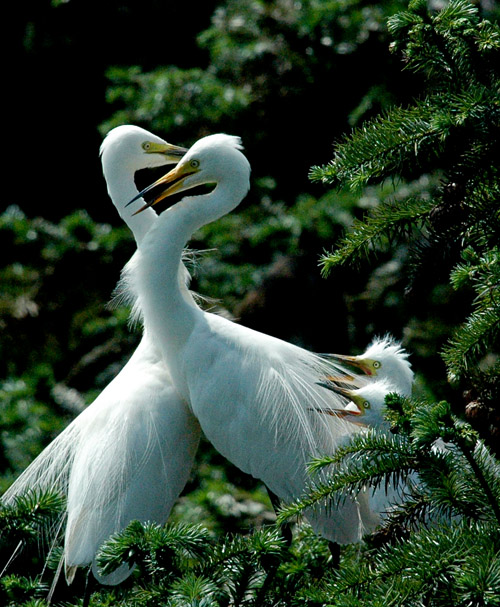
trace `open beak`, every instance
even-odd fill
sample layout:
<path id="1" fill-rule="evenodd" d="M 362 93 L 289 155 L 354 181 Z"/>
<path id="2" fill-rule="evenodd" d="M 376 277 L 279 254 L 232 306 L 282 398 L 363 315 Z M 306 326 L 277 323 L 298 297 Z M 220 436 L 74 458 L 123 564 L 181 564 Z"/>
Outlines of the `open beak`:
<path id="1" fill-rule="evenodd" d="M 165 175 L 140 192 L 130 201 L 124 206 L 128 206 L 152 190 L 161 186 L 172 184 L 159 195 L 146 204 L 133 214 L 133 216 L 156 204 L 167 197 L 173 194 L 190 188 L 190 185 L 185 185 L 185 180 L 199 170 L 192 167 L 188 164 L 179 164 Z"/>
<path id="2" fill-rule="evenodd" d="M 334 384 L 320 384 L 324 387 L 344 397 L 350 401 L 351 401 L 353 396 L 351 391 Z"/>
<path id="3" fill-rule="evenodd" d="M 349 381 L 342 378 L 327 377 L 325 382 L 317 382 L 317 386 L 318 385 L 334 392 L 341 395 L 350 400 L 352 400 L 352 393 L 348 388 L 343 388 L 337 384 L 342 382 Z M 339 382 L 337 383 L 330 383 L 332 382 Z"/>
<path id="4" fill-rule="evenodd" d="M 333 384 L 319 384 L 331 390 L 344 397 L 349 401 L 345 408 L 341 409 L 323 408 L 317 408 L 311 409 L 317 412 L 335 417 L 345 418 L 352 422 L 360 425 L 364 425 L 362 422 L 352 419 L 362 415 L 361 409 L 357 406 L 353 400 L 355 397 L 353 393 L 349 390 Z"/>
<path id="5" fill-rule="evenodd" d="M 353 416 L 355 417 L 361 415 L 360 411 L 344 409 L 315 408 L 314 410 L 321 413 L 335 417 L 346 418 Z"/>
<path id="6" fill-rule="evenodd" d="M 325 376 L 325 380 L 329 382 L 344 383 L 354 382 L 355 381 L 355 377 L 346 373 L 341 376 L 337 376 L 329 375 Z M 327 384 L 321 384 L 325 387 L 329 387 L 329 385 Z"/>
<path id="7" fill-rule="evenodd" d="M 351 366 L 360 369 L 365 375 L 372 376 L 376 374 L 375 370 L 368 360 L 360 359 L 357 357 L 345 355 L 335 354 L 330 354 L 329 357 L 336 361 L 340 363 L 346 363 Z"/>
<path id="8" fill-rule="evenodd" d="M 352 401 L 343 409 L 319 408 L 315 408 L 309 409 L 316 412 L 334 417 L 345 419 L 347 421 L 358 426 L 365 427 L 366 425 L 362 420 L 362 414 L 359 408 Z"/>

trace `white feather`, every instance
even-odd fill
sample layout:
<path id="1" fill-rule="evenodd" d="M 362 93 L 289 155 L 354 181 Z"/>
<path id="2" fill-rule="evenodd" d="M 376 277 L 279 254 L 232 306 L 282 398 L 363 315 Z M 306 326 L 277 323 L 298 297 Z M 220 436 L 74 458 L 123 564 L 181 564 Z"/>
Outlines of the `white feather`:
<path id="1" fill-rule="evenodd" d="M 250 168 L 237 140 L 223 135 L 205 137 L 195 144 L 180 163 L 176 175 L 180 178 L 184 171 L 184 189 L 203 183 L 215 183 L 216 187 L 210 194 L 185 198 L 165 212 L 144 239 L 136 263 L 128 268 L 130 282 L 135 285 L 147 329 L 155 334 L 177 391 L 189 402 L 205 434 L 217 450 L 242 470 L 263 481 L 283 501 L 301 496 L 307 482 L 306 463 L 314 456 L 332 451 L 354 431 L 351 424 L 339 418 L 333 422 L 315 408 L 341 408 L 343 403 L 338 395 L 320 385 L 327 375 L 339 376 L 344 373 L 340 364 L 273 337 L 252 330 L 204 311 L 186 302 L 178 285 L 177 268 L 183 248 L 193 232 L 203 225 L 220 217 L 237 206 L 248 190 Z M 367 506 L 348 500 L 343 508 L 332 516 L 322 513 L 311 517 L 312 526 L 329 539 L 343 543 L 360 540 L 363 531 L 373 528 L 374 520 Z"/>
<path id="2" fill-rule="evenodd" d="M 164 522 L 189 476 L 200 437 L 200 428 L 187 403 L 174 389 L 167 369 L 152 337 L 146 332 L 134 354 L 122 370 L 91 405 L 74 420 L 34 461 L 3 496 L 2 501 L 7 504 L 29 489 L 55 489 L 67 496 L 67 514 L 64 553 L 68 582 L 72 580 L 76 567 L 92 563 L 95 576 L 102 583 L 117 584 L 131 573 L 125 565 L 109 576 L 101 576 L 94 560 L 99 547 L 113 534 L 121 530 L 132 520 Z M 118 211 L 132 230 L 139 246 L 144 236 L 158 218 L 152 208 L 134 217 L 124 206 L 137 192 L 133 174 L 140 169 L 168 163 L 164 155 L 145 153 L 144 143 L 164 144 L 163 140 L 138 127 L 122 126 L 110 132 L 101 147 L 102 162 L 109 193 Z M 139 318 L 141 314 L 133 286 L 124 279 L 119 291 L 134 307 L 133 315 Z M 187 291 L 188 272 L 178 259 L 177 272 L 179 287 L 187 301 L 192 301 L 192 295 Z M 138 255 L 134 255 L 129 265 L 134 265 Z"/>

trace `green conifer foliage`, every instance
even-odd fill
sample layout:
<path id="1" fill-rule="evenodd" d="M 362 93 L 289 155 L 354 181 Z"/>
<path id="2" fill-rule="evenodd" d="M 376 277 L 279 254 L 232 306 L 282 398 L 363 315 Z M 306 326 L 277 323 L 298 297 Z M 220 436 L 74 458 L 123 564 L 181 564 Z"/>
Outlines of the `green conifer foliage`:
<path id="1" fill-rule="evenodd" d="M 325 586 L 323 599 L 335 605 L 495 605 L 500 599 L 500 464 L 469 424 L 454 416 L 447 402 L 418 402 L 393 394 L 386 397 L 387 417 L 392 423 L 392 432 L 385 434 L 376 430 L 362 434 L 332 456 L 321 457 L 311 463 L 311 471 L 318 475 L 304 498 L 282 509 L 279 520 L 283 522 L 302 513 L 304 509 L 327 504 L 335 517 L 335 506 L 348 496 L 398 486 L 400 491 L 384 514 L 382 526 L 359 550 L 357 557 L 346 553 L 337 572 L 333 573 Z"/>
<path id="2" fill-rule="evenodd" d="M 334 267 L 352 262 L 397 241 L 410 242 L 409 266 L 410 288 L 417 290 L 436 281 L 436 271 L 449 273 L 452 287 L 467 294 L 472 300 L 468 316 L 449 339 L 443 353 L 450 381 L 473 391 L 470 400 L 477 400 L 489 415 L 491 444 L 498 433 L 498 390 L 499 272 L 500 216 L 498 212 L 500 177 L 498 162 L 500 155 L 500 30 L 497 25 L 481 19 L 477 7 L 466 0 L 455 0 L 436 13 L 429 12 L 426 1 L 410 2 L 409 9 L 390 18 L 388 24 L 393 40 L 391 48 L 403 58 L 406 69 L 424 74 L 426 91 L 410 107 L 396 107 L 356 129 L 336 146 L 334 159 L 326 166 L 311 169 L 311 179 L 354 190 L 389 179 L 395 182 L 427 172 L 439 177 L 440 186 L 422 196 L 401 197 L 376 207 L 372 213 L 355 223 L 336 250 L 322 259 L 325 275 Z"/>
<path id="3" fill-rule="evenodd" d="M 336 250 L 322 259 L 325 275 L 337 266 L 358 261 L 399 241 L 408 245 L 413 289 L 421 283 L 422 276 L 429 284 L 438 280 L 430 269 L 436 262 L 446 269 L 452 287 L 471 293 L 469 314 L 450 338 L 442 354 L 450 381 L 468 389 L 467 419 L 482 421 L 474 427 L 464 420 L 464 412 L 445 401 L 406 399 L 395 394 L 386 396 L 386 418 L 391 424 L 391 433 L 374 429 L 361 434 L 337 453 L 313 460 L 310 467 L 315 476 L 305 497 L 283 508 L 279 519 L 282 523 L 312 507 L 330 505 L 334 516 L 335 504 L 362 491 L 374 492 L 397 487 L 400 493 L 384 515 L 381 527 L 361 548 L 356 559 L 346 550 L 340 568 L 324 587 L 323 603 L 337 605 L 447 605 L 500 605 L 500 465 L 498 459 L 498 331 L 500 320 L 498 305 L 499 190 L 500 78 L 500 28 L 480 18 L 477 6 L 463 0 L 450 1 L 440 12 L 430 12 L 426 2 L 419 0 L 389 20 L 393 51 L 401 54 L 407 69 L 424 74 L 428 89 L 411 107 L 397 107 L 356 129 L 338 145 L 330 165 L 312 168 L 312 178 L 333 185 L 357 189 L 389 179 L 395 181 L 428 172 L 440 177 L 440 187 L 423 197 L 397 197 L 393 203 L 383 203 L 355 224 Z"/>
<path id="4" fill-rule="evenodd" d="M 68 588 L 61 574 L 61 549 L 54 548 L 45 562 L 38 547 L 59 523 L 65 505 L 59 495 L 29 494 L 12 507 L 0 509 L 0 606 L 47 607 L 49 588 L 56 579 L 51 605 L 68 607 L 233 606 L 277 607 L 362 606 L 435 607 L 500 605 L 500 465 L 498 461 L 498 362 L 500 218 L 499 211 L 500 104 L 499 100 L 500 28 L 481 18 L 477 6 L 464 0 L 452 0 L 439 12 L 430 11 L 426 2 L 418 0 L 389 20 L 393 52 L 402 57 L 407 70 L 424 78 L 427 89 L 410 107 L 396 107 L 358 127 L 338 145 L 331 164 L 311 169 L 312 179 L 352 190 L 383 182 L 412 179 L 426 173 L 441 184 L 432 190 L 414 189 L 374 208 L 364 219 L 356 221 L 337 249 L 323 259 L 324 273 L 401 242 L 408 246 L 413 288 L 434 280 L 436 261 L 446 270 L 453 288 L 470 294 L 470 311 L 442 352 L 449 379 L 468 390 L 467 418 L 448 401 L 388 395 L 386 415 L 393 431 L 360 433 L 350 444 L 311 463 L 311 490 L 298 502 L 284 506 L 278 521 L 281 525 L 311 507 L 327 505 L 335 517 L 335 506 L 346 497 L 400 485 L 400 495 L 385 515 L 381 528 L 361 545 L 344 547 L 339 570 L 333 570 L 327 543 L 298 522 L 290 546 L 278 527 L 265 523 L 243 533 L 222 533 L 218 522 L 202 520 L 208 512 L 220 520 L 222 507 L 213 496 L 217 481 L 226 491 L 222 473 L 215 475 L 197 500 L 185 501 L 166 527 L 136 521 L 103 545 L 97 564 L 107 573 L 125 562 L 135 567 L 131 577 L 117 588 L 101 587 L 82 569 Z M 85 216 L 74 215 L 57 231 L 52 224 L 32 222 L 32 243 L 51 264 L 72 268 L 71 245 L 89 256 L 89 269 L 96 266 L 95 252 L 115 255 L 120 241 L 89 225 Z M 7 382 L 0 387 L 6 406 L 0 424 L 3 448 L 0 464 L 7 471 L 16 469 L 21 445 L 6 442 L 7 431 L 20 426 L 23 410 L 13 405 L 17 393 L 37 403 L 44 388 L 58 394 L 53 376 L 31 366 L 25 383 Z M 16 310 L 29 316 L 32 301 L 43 301 L 36 266 L 9 263 L 5 270 L 13 288 L 0 298 L 9 323 L 17 322 Z M 88 316 L 81 312 L 82 334 L 90 338 L 97 332 L 124 325 L 126 315 Z M 308 3 L 312 10 L 341 12 L 355 5 L 361 23 L 364 3 Z M 24 227 L 11 212 L 0 226 L 13 240 Z M 236 87 L 233 102 L 245 108 L 253 95 Z M 217 77 L 208 80 L 207 99 L 220 97 Z M 279 2 L 287 19 L 302 4 Z M 304 200 L 302 213 L 317 217 Z M 185 74 L 186 87 L 198 73 Z M 227 44 L 216 49 L 223 60 Z M 169 71 L 164 82 L 181 75 Z M 18 297 L 29 285 L 27 301 Z M 257 8 L 267 6 L 260 2 L 247 4 Z M 324 23 L 321 19 L 310 24 L 315 28 Z M 76 365 L 82 374 L 86 364 Z"/>

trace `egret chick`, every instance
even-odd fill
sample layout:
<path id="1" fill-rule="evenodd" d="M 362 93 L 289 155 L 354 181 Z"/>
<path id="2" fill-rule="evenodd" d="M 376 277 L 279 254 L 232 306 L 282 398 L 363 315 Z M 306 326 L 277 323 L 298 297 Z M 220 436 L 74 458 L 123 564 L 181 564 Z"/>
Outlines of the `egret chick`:
<path id="1" fill-rule="evenodd" d="M 391 383 L 395 392 L 404 396 L 410 396 L 414 379 L 414 375 L 408 358 L 408 354 L 397 341 L 390 336 L 386 336 L 382 338 L 375 338 L 363 354 L 352 356 L 337 354 L 330 355 L 334 360 L 354 367 L 360 370 L 366 377 L 360 376 L 352 377 L 351 381 L 363 385 L 366 379 L 373 380 L 384 379 Z"/>
<path id="2" fill-rule="evenodd" d="M 340 410 L 321 410 L 331 419 L 339 416 L 351 423 L 355 429 L 355 435 L 372 430 L 384 433 L 390 432 L 390 426 L 384 416 L 385 404 L 385 398 L 388 394 L 397 392 L 396 387 L 386 379 L 376 379 L 359 388 L 347 389 L 335 385 L 330 388 L 345 398 L 346 402 L 345 407 Z M 394 485 L 387 484 L 373 489 L 368 486 L 362 491 L 361 495 L 367 496 L 370 510 L 373 516 L 377 518 L 379 524 L 385 513 L 387 513 L 396 502 L 400 501 L 406 483 L 401 482 Z M 411 478 L 416 482 L 417 476 L 412 474 Z"/>

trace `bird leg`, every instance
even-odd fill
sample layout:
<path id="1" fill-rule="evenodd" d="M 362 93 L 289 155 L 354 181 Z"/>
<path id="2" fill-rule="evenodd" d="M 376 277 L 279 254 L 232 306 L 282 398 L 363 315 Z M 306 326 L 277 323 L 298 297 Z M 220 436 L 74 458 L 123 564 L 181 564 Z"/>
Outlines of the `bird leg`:
<path id="1" fill-rule="evenodd" d="M 340 545 L 337 543 L 329 540 L 328 545 L 332 559 L 332 568 L 336 570 L 339 569 L 340 565 Z"/>
<path id="2" fill-rule="evenodd" d="M 285 541 L 287 546 L 290 546 L 292 541 L 292 532 L 289 523 L 283 523 L 280 527 L 281 532 L 282 536 Z M 278 496 L 274 493 L 266 486 L 267 491 L 270 498 L 271 503 L 277 516 L 278 515 L 280 504 L 280 500 Z"/>
<path id="3" fill-rule="evenodd" d="M 87 571 L 86 581 L 83 598 L 82 607 L 89 607 L 91 595 L 95 584 L 95 580 L 91 572 L 91 567 Z"/>

